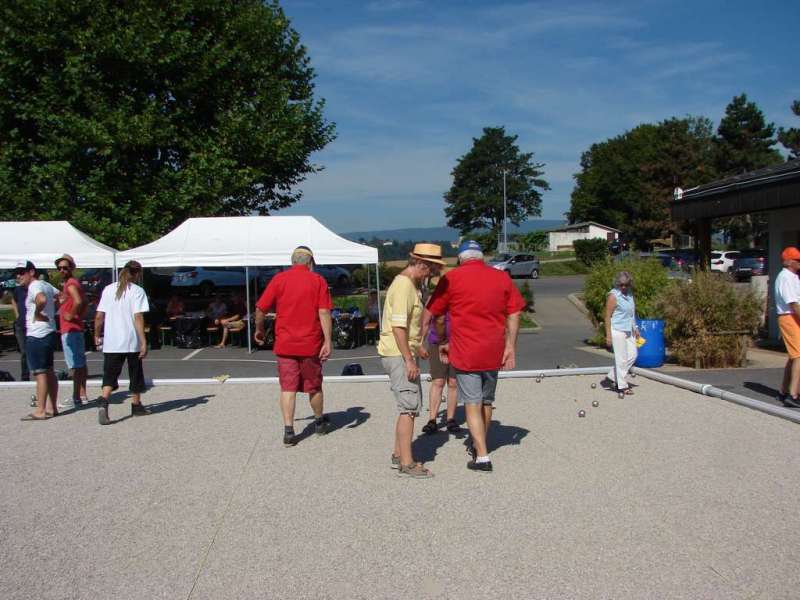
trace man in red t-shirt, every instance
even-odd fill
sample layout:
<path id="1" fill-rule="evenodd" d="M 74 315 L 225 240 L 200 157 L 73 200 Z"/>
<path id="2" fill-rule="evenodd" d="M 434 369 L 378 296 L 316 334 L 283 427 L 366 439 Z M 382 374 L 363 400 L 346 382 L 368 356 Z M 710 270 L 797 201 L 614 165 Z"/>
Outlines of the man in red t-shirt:
<path id="1" fill-rule="evenodd" d="M 256 304 L 256 330 L 254 336 L 257 343 L 263 345 L 265 337 L 264 323 L 266 314 L 274 307 L 276 314 L 274 351 L 277 357 L 279 379 L 281 391 L 280 400 L 284 421 L 284 445 L 291 446 L 297 442 L 293 426 L 297 391 L 308 393 L 315 418 L 315 432 L 322 435 L 330 431 L 330 423 L 323 413 L 322 362 L 328 359 L 331 353 L 331 338 L 332 324 L 331 317 L 332 301 L 325 279 L 311 270 L 314 264 L 313 253 L 307 246 L 299 246 L 293 251 L 291 259 L 292 268 L 274 276 Z"/>
<path id="2" fill-rule="evenodd" d="M 473 457 L 466 467 L 478 471 L 492 471 L 492 464 L 488 456 L 486 437 L 490 423 L 499 369 L 509 370 L 515 367 L 515 350 L 520 313 L 525 307 L 525 301 L 507 274 L 485 265 L 480 244 L 468 239 L 461 244 L 458 255 L 460 266 L 443 275 L 426 308 L 436 317 L 436 326 L 440 341 L 440 354 L 443 362 L 448 362 L 455 367 L 458 397 L 464 406 L 471 439 L 467 449 Z M 450 312 L 450 339 L 446 338 L 444 314 Z"/>
<path id="3" fill-rule="evenodd" d="M 73 258 L 68 254 L 64 254 L 54 262 L 62 281 L 62 290 L 59 297 L 60 305 L 58 312 L 59 316 L 60 329 L 64 358 L 73 380 L 73 393 L 71 401 L 66 399 L 59 404 L 59 408 L 77 407 L 88 401 L 86 389 L 87 369 L 85 354 L 84 323 L 84 316 L 87 306 L 85 294 L 81 284 L 73 275 L 76 266 Z"/>

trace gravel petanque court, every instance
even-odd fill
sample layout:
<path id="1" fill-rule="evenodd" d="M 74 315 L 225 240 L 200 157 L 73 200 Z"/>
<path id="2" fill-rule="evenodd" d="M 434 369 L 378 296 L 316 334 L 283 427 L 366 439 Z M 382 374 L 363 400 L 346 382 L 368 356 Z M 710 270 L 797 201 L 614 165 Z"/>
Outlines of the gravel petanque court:
<path id="1" fill-rule="evenodd" d="M 42 422 L 22 422 L 31 390 L 0 390 L 0 599 L 447 598 L 796 598 L 800 589 L 800 427 L 788 421 L 638 377 L 636 395 L 619 400 L 613 392 L 589 387 L 600 375 L 501 380 L 490 443 L 495 470 L 492 474 L 467 472 L 463 440 L 441 433 L 416 439 L 415 450 L 436 475 L 428 481 L 401 479 L 388 467 L 395 413 L 387 383 L 329 383 L 325 387 L 327 408 L 337 429 L 326 437 L 307 436 L 294 448 L 284 449 L 275 384 L 245 384 L 158 386 L 143 397 L 158 412 L 145 418 L 130 418 L 129 402 L 111 407 L 112 426 L 98 427 L 94 407 Z M 298 401 L 298 432 L 312 423 L 305 395 Z"/>

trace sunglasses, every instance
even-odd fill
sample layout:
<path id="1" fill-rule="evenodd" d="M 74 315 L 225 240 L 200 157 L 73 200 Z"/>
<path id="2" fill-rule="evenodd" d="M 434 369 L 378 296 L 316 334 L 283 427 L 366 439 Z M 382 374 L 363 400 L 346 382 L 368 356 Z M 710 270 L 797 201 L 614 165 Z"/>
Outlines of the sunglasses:
<path id="1" fill-rule="evenodd" d="M 61 271 L 70 270 L 71 270 L 71 267 L 68 265 L 59 265 L 58 267 L 57 265 L 57 270 Z"/>

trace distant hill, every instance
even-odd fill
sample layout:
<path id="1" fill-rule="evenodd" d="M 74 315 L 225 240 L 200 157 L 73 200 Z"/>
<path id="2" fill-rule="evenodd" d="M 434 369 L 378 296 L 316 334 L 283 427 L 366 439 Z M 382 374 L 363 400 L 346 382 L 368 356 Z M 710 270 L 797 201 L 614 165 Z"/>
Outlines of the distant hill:
<path id="1" fill-rule="evenodd" d="M 354 241 L 361 239 L 369 240 L 374 237 L 380 239 L 406 241 L 446 240 L 455 242 L 459 236 L 458 230 L 448 227 L 428 227 L 426 228 L 410 228 L 339 233 L 342 237 Z M 565 220 L 540 219 L 525 222 L 519 228 L 509 224 L 508 231 L 509 235 L 520 232 L 525 233 L 545 229 L 552 229 L 564 226 Z"/>

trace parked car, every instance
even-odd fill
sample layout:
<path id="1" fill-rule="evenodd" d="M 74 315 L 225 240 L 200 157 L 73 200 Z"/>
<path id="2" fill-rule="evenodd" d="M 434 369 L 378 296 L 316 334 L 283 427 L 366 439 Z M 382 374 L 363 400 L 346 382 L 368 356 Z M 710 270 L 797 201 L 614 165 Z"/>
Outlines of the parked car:
<path id="1" fill-rule="evenodd" d="M 95 294 L 99 297 L 105 287 L 112 282 L 113 278 L 111 269 L 103 268 L 91 268 L 83 271 L 79 280 L 85 292 Z"/>
<path id="2" fill-rule="evenodd" d="M 187 292 L 197 292 L 204 297 L 210 297 L 218 288 L 245 287 L 245 267 L 178 267 L 171 278 L 171 287 L 183 289 Z M 251 278 L 258 276 L 258 269 L 254 268 L 251 272 Z"/>
<path id="3" fill-rule="evenodd" d="M 762 249 L 750 249 L 741 251 L 738 258 L 735 260 L 731 270 L 732 276 L 736 281 L 744 281 L 748 280 L 754 275 L 768 275 L 768 267 L 767 252 Z"/>
<path id="4" fill-rule="evenodd" d="M 733 266 L 735 260 L 739 257 L 740 253 L 739 251 L 718 251 L 711 253 L 710 270 L 716 272 L 729 273 Z"/>
<path id="5" fill-rule="evenodd" d="M 6 270 L 0 270 L 0 289 L 5 290 L 11 290 L 16 287 L 16 278 L 13 269 Z"/>
<path id="6" fill-rule="evenodd" d="M 698 251 L 692 248 L 684 248 L 682 249 L 669 249 L 661 251 L 662 254 L 665 254 L 673 258 L 675 262 L 675 266 L 679 269 L 687 270 L 696 267 L 700 259 L 700 255 Z"/>
<path id="7" fill-rule="evenodd" d="M 493 268 L 507 272 L 512 277 L 527 277 L 533 279 L 538 278 L 540 265 L 536 256 L 528 254 L 507 254 L 503 253 L 496 256 L 489 260 L 487 264 Z"/>
<path id="8" fill-rule="evenodd" d="M 351 275 L 349 271 L 342 267 L 334 265 L 314 265 L 314 271 L 325 278 L 329 286 L 342 288 L 350 285 L 351 279 Z"/>

